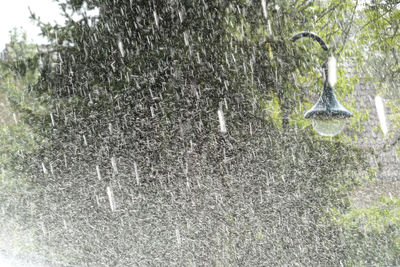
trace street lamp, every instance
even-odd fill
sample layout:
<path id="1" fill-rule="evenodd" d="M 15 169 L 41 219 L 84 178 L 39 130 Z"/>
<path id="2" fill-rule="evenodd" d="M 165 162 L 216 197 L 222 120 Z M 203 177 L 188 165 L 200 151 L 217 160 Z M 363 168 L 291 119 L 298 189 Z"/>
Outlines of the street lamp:
<path id="1" fill-rule="evenodd" d="M 335 95 L 333 88 L 336 82 L 336 61 L 333 57 L 329 57 L 328 61 L 322 65 L 324 73 L 324 86 L 322 94 L 316 104 L 309 110 L 305 113 L 304 117 L 312 119 L 312 124 L 315 131 L 323 136 L 335 136 L 343 130 L 347 118 L 352 117 L 352 113 L 339 103 Z M 321 37 L 314 33 L 310 32 L 301 32 L 294 35 L 290 40 L 295 41 L 304 37 L 309 37 L 318 42 L 325 51 L 328 51 L 328 47 Z"/>

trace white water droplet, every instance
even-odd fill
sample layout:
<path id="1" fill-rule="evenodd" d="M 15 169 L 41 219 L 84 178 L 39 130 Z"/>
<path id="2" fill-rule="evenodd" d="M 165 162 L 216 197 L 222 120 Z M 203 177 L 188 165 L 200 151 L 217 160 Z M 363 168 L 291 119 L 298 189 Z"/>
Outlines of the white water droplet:
<path id="1" fill-rule="evenodd" d="M 115 157 L 111 157 L 111 163 L 113 171 L 114 174 L 118 174 L 118 171 L 116 162 Z"/>
<path id="2" fill-rule="evenodd" d="M 223 112 L 220 108 L 220 110 L 218 110 L 218 115 L 220 126 L 220 131 L 221 133 L 225 133 L 227 132 L 225 119 L 224 116 Z"/>
<path id="3" fill-rule="evenodd" d="M 17 117 L 15 113 L 13 113 L 13 119 L 16 125 L 18 122 Z"/>
<path id="4" fill-rule="evenodd" d="M 111 135 L 113 134 L 113 130 L 112 125 L 113 124 L 109 123 L 109 131 Z"/>
<path id="5" fill-rule="evenodd" d="M 268 31 L 269 35 L 273 35 L 271 23 L 272 22 L 268 19 L 267 23 L 268 27 Z"/>
<path id="6" fill-rule="evenodd" d="M 51 123 L 54 128 L 55 124 L 54 118 L 52 113 L 50 113 Z"/>
<path id="7" fill-rule="evenodd" d="M 100 169 L 98 165 L 96 167 L 96 171 L 98 179 L 101 180 L 102 179 L 101 176 Z"/>
<path id="8" fill-rule="evenodd" d="M 134 164 L 134 168 L 136 180 L 137 185 L 140 185 L 140 181 L 138 171 L 137 163 L 135 161 Z"/>
<path id="9" fill-rule="evenodd" d="M 54 169 L 52 164 L 50 162 L 50 170 L 51 174 L 55 175 L 54 174 Z"/>
<path id="10" fill-rule="evenodd" d="M 183 21 L 183 15 L 182 11 L 179 11 L 178 13 L 181 24 Z"/>
<path id="11" fill-rule="evenodd" d="M 48 174 L 48 171 L 43 162 L 42 163 L 42 169 L 44 174 Z"/>
<path id="12" fill-rule="evenodd" d="M 45 226 L 43 222 L 39 223 L 41 224 L 41 228 L 43 235 L 47 235 L 47 232 Z"/>
<path id="13" fill-rule="evenodd" d="M 375 104 L 378 116 L 378 117 L 380 123 L 380 127 L 384 135 L 386 136 L 388 132 L 388 128 L 386 118 L 384 106 L 382 98 L 380 96 L 376 96 L 375 99 Z"/>
<path id="14" fill-rule="evenodd" d="M 123 46 L 123 44 L 121 40 L 119 38 L 118 43 L 118 47 L 122 57 L 124 57 L 125 53 Z"/>
<path id="15" fill-rule="evenodd" d="M 174 232 L 176 232 L 176 236 L 178 247 L 181 247 L 181 238 L 180 234 L 179 229 L 175 229 L 177 230 Z"/>
<path id="16" fill-rule="evenodd" d="M 95 196 L 97 207 L 100 207 L 100 201 L 98 195 L 96 194 Z"/>
<path id="17" fill-rule="evenodd" d="M 107 192 L 107 194 L 112 212 L 115 212 L 116 210 L 116 204 L 113 192 L 110 186 L 107 186 L 106 190 Z"/>
<path id="18" fill-rule="evenodd" d="M 186 46 L 189 46 L 189 38 L 188 33 L 186 30 L 183 34 L 184 38 L 184 42 Z"/>
<path id="19" fill-rule="evenodd" d="M 329 85 L 333 88 L 335 85 L 337 81 L 337 74 L 336 61 L 335 57 L 332 56 L 328 58 L 328 81 Z"/>
<path id="20" fill-rule="evenodd" d="M 159 18 L 155 10 L 153 12 L 155 23 L 158 29 L 159 25 Z"/>
<path id="21" fill-rule="evenodd" d="M 264 17 L 267 19 L 268 17 L 267 9 L 266 0 L 261 0 L 261 3 Z"/>

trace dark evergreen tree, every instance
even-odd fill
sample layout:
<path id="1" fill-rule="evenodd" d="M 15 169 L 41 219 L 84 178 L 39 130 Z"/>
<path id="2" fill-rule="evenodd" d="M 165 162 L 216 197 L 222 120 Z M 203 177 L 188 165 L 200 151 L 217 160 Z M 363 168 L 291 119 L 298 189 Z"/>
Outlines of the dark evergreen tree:
<path id="1" fill-rule="evenodd" d="M 294 109 L 294 103 L 305 94 L 290 86 L 291 73 L 307 59 L 287 41 L 293 29 L 311 22 L 305 21 L 306 9 L 302 4 L 292 11 L 290 3 L 279 1 L 281 9 L 270 3 L 267 10 L 276 32 L 272 34 L 259 34 L 265 13 L 260 2 L 211 0 L 179 1 L 175 0 L 141 1 L 104 0 L 100 1 L 67 1 L 63 9 L 83 12 L 84 8 L 99 8 L 99 15 L 93 18 L 85 16 L 79 22 L 67 17 L 66 26 L 41 24 L 43 32 L 52 42 L 42 54 L 41 77 L 32 90 L 48 100 L 52 106 L 51 113 L 43 120 L 36 119 L 26 122 L 42 126 L 42 135 L 50 141 L 32 161 L 37 167 L 34 183 L 37 189 L 27 200 L 31 204 L 23 211 L 38 231 L 38 240 L 44 252 L 74 263 L 101 266 L 207 265 L 238 266 L 287 265 L 339 265 L 344 254 L 338 227 L 329 223 L 329 214 L 332 207 L 343 209 L 347 207 L 347 193 L 354 185 L 360 153 L 346 144 L 315 140 L 308 129 L 302 130 L 288 124 L 287 117 Z M 266 118 L 264 106 L 271 93 L 278 96 L 283 114 L 283 130 Z"/>

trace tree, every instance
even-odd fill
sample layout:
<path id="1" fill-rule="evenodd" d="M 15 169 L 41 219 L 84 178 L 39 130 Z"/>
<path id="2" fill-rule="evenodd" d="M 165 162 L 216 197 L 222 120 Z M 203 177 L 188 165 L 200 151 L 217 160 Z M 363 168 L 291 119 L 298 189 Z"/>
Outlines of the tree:
<path id="1" fill-rule="evenodd" d="M 105 1 L 68 1 L 62 5 L 66 13 L 66 26 L 39 23 L 52 44 L 41 55 L 43 64 L 38 81 L 31 90 L 49 101 L 49 114 L 30 122 L 38 134 L 47 140 L 47 146 L 28 161 L 35 179 L 33 193 L 29 195 L 31 227 L 38 232 L 37 238 L 42 252 L 69 262 L 93 265 L 188 265 L 192 263 L 203 265 L 339 265 L 346 252 L 340 237 L 340 227 L 330 222 L 331 208 L 344 210 L 349 206 L 347 194 L 357 183 L 357 175 L 363 167 L 362 152 L 348 144 L 315 138 L 309 128 L 301 129 L 289 123 L 298 100 L 306 97 L 306 92 L 293 86 L 291 75 L 296 69 L 307 70 L 306 64 L 315 60 L 304 53 L 312 43 L 295 49 L 287 40 L 295 30 L 306 26 L 319 25 L 312 15 L 324 17 L 325 11 L 321 7 L 295 1 L 278 1 L 264 5 L 258 1 Z M 68 14 L 69 10 L 81 11 L 85 5 L 89 8 L 99 8 L 99 15 L 94 18 L 85 17 L 75 22 Z M 263 112 L 271 102 L 279 106 L 282 129 L 271 114 Z M 348 10 L 349 4 L 332 1 L 330 12 Z M 263 25 L 267 16 L 271 24 L 271 31 Z M 76 240 L 74 248 L 69 247 L 71 240 Z M 220 130 L 225 122 L 227 130 Z"/>
<path id="2" fill-rule="evenodd" d="M 26 34 L 14 29 L 10 34 L 10 41 L 7 45 L 0 62 L 0 95 L 4 97 L 4 111 L 11 114 L 9 120 L 0 125 L 0 205 L 2 210 L 1 223 L 3 227 L 0 232 L 0 249 L 12 249 L 29 250 L 36 244 L 32 240 L 34 235 L 33 229 L 28 226 L 31 221 L 26 215 L 31 213 L 28 205 L 32 192 L 35 168 L 31 163 L 40 149 L 46 146 L 45 139 L 37 133 L 37 126 L 35 122 L 48 115 L 47 108 L 42 98 L 35 94 L 30 88 L 37 80 L 38 76 L 39 58 L 36 46 L 28 43 L 26 39 Z M 24 122 L 29 121 L 30 125 Z"/>

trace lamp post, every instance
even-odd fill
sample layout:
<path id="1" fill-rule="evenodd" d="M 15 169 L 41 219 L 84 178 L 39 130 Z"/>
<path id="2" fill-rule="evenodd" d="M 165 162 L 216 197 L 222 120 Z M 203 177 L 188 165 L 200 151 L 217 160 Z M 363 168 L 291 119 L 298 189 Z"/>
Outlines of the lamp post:
<path id="1" fill-rule="evenodd" d="M 328 61 L 323 63 L 324 83 L 324 87 L 321 96 L 315 105 L 305 113 L 304 117 L 312 119 L 312 124 L 315 131 L 324 136 L 335 136 L 343 130 L 347 118 L 352 117 L 352 113 L 339 103 L 335 95 L 333 88 L 336 82 L 336 61 L 333 57 L 329 57 Z M 294 35 L 290 40 L 295 41 L 301 38 L 306 37 L 311 38 L 319 43 L 322 49 L 328 52 L 328 47 L 322 38 L 316 34 L 311 32 L 301 32 Z"/>

